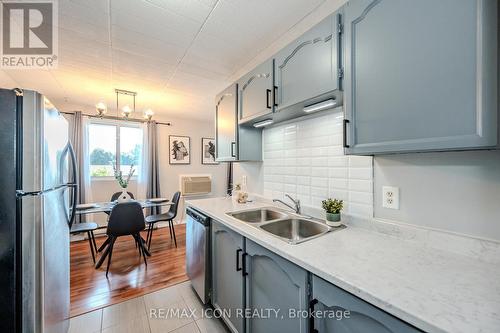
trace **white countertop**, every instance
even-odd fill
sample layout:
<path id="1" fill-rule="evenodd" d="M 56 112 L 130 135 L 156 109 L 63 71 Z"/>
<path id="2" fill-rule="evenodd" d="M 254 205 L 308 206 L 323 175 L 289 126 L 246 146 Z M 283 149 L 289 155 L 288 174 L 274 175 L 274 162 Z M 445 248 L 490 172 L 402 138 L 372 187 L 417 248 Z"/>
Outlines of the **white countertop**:
<path id="1" fill-rule="evenodd" d="M 291 245 L 251 225 L 230 217 L 225 213 L 259 207 L 271 206 L 263 203 L 234 204 L 228 197 L 187 201 L 186 205 L 191 206 L 215 219 L 246 237 L 320 277 L 409 323 L 425 331 L 434 332 L 500 332 L 500 265 L 489 264 L 464 256 L 427 247 L 416 242 L 412 242 L 361 228 L 349 227 L 297 245 Z"/>

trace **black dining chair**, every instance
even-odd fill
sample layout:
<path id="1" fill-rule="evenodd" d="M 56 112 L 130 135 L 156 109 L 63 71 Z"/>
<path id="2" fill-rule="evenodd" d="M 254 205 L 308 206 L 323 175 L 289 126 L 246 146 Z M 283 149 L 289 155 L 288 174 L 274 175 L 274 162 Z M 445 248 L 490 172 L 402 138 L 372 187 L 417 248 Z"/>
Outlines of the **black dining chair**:
<path id="1" fill-rule="evenodd" d="M 163 221 L 169 221 L 169 228 L 171 240 L 173 236 L 175 246 L 177 247 L 175 232 L 173 221 L 177 215 L 178 206 L 180 199 L 181 194 L 178 190 L 173 196 L 172 203 L 168 212 L 163 214 L 151 215 L 146 217 L 147 231 L 146 243 L 148 244 L 148 250 L 150 249 L 152 238 L 154 225 L 158 222 Z"/>
<path id="2" fill-rule="evenodd" d="M 110 202 L 114 202 L 115 201 L 118 199 L 122 192 L 115 192 L 111 197 Z M 99 248 L 97 251 L 100 252 L 108 245 L 110 240 L 109 241 L 109 238 L 105 240 L 105 241 Z M 127 191 L 127 192 L 131 199 L 135 199 L 133 193 Z M 110 215 L 110 212 L 105 212 L 105 214 Z"/>
<path id="3" fill-rule="evenodd" d="M 97 223 L 91 222 L 86 222 L 84 223 L 73 223 L 70 230 L 70 234 L 73 235 L 83 233 L 87 233 L 87 237 L 89 242 L 91 252 L 93 261 L 95 265 L 95 255 L 97 252 L 97 247 L 95 239 L 94 232 L 99 227 Z"/>
<path id="4" fill-rule="evenodd" d="M 143 256 L 145 264 L 147 265 L 146 255 L 150 255 L 146 249 L 145 242 L 140 233 L 145 227 L 144 215 L 140 204 L 135 201 L 130 202 L 118 203 L 111 211 L 106 232 L 109 240 L 109 244 L 95 268 L 99 268 L 106 257 L 108 257 L 106 273 L 107 278 L 111 261 L 114 244 L 117 238 L 123 236 L 132 236 L 138 245 L 139 247 L 139 253 Z"/>

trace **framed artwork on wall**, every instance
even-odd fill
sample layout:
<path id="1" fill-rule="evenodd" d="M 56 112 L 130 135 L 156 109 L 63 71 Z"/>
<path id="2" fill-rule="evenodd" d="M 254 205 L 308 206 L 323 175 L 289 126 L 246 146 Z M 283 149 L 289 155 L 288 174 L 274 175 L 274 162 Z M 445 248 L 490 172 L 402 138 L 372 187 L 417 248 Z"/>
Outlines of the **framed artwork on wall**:
<path id="1" fill-rule="evenodd" d="M 201 157 L 202 164 L 218 164 L 215 159 L 215 139 L 213 138 L 202 138 L 202 159 Z"/>
<path id="2" fill-rule="evenodd" d="M 185 136 L 169 135 L 169 163 L 173 165 L 190 164 L 191 151 L 190 150 L 190 137 Z"/>

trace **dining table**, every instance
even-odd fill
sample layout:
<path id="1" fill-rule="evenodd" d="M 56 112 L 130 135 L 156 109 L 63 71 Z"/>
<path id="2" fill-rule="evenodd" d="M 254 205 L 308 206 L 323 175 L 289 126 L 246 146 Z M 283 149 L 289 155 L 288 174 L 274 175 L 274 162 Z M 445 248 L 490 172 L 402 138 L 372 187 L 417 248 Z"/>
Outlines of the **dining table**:
<path id="1" fill-rule="evenodd" d="M 108 202 L 99 202 L 95 203 L 81 204 L 76 206 L 75 215 L 82 215 L 94 213 L 108 213 L 112 210 L 115 205 L 119 203 L 118 201 L 112 201 Z M 143 209 L 164 206 L 169 206 L 173 204 L 169 199 L 153 198 L 152 199 L 134 200 L 140 204 Z"/>
<path id="2" fill-rule="evenodd" d="M 109 202 L 101 202 L 91 203 L 76 205 L 75 214 L 80 217 L 80 223 L 82 215 L 96 213 L 110 213 L 115 206 L 121 202 L 115 201 L 111 201 Z M 143 209 L 165 206 L 169 206 L 173 204 L 169 199 L 163 198 L 154 198 L 150 199 L 136 200 L 133 199 L 125 202 L 135 201 L 139 203 Z M 96 265 L 96 269 L 100 267 L 105 257 L 103 255 Z M 146 256 L 151 256 L 150 251 L 145 250 Z M 99 251 L 107 244 L 107 240 L 101 247 Z M 102 226 L 98 229 L 105 228 L 105 226 Z"/>

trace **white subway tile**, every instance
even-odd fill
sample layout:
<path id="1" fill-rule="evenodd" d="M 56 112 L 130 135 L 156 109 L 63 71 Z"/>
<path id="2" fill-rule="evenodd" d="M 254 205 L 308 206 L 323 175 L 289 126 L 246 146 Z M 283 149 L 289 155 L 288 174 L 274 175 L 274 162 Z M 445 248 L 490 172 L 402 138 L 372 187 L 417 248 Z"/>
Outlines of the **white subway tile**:
<path id="1" fill-rule="evenodd" d="M 296 192 L 297 190 L 297 194 L 302 195 L 310 195 L 310 188 L 309 184 L 308 186 L 301 185 L 297 185 Z"/>
<path id="2" fill-rule="evenodd" d="M 349 178 L 352 179 L 368 180 L 372 180 L 373 174 L 372 168 L 351 168 L 353 167 L 349 168 Z"/>
<path id="3" fill-rule="evenodd" d="M 311 196 L 315 196 L 325 198 L 328 196 L 328 190 L 326 186 L 325 188 L 319 187 L 315 187 L 311 186 L 311 191 L 310 189 Z"/>
<path id="4" fill-rule="evenodd" d="M 308 175 L 306 176 L 297 176 L 297 184 L 300 185 L 305 185 L 310 186 L 310 176 Z"/>
<path id="5" fill-rule="evenodd" d="M 326 167 L 311 167 L 311 176 L 322 177 L 329 177 L 329 169 Z"/>
<path id="6" fill-rule="evenodd" d="M 373 182 L 370 180 L 358 180 L 350 179 L 349 182 L 349 190 L 351 191 L 370 192 L 370 194 L 373 190 Z"/>
<path id="7" fill-rule="evenodd" d="M 318 177 L 311 177 L 311 185 L 312 187 L 316 187 L 327 188 L 328 186 L 328 178 Z"/>
<path id="8" fill-rule="evenodd" d="M 349 156 L 349 166 L 352 167 L 372 167 L 372 157 L 368 156 Z"/>
<path id="9" fill-rule="evenodd" d="M 294 123 L 264 129 L 263 136 L 263 150 L 264 196 L 274 198 L 282 198 L 285 192 L 298 197 L 303 205 L 321 208 L 321 200 L 332 197 L 344 200 L 344 212 L 369 217 L 373 216 L 373 169 L 371 157 L 355 156 L 345 156 L 342 145 L 343 135 L 343 117 L 342 106 L 335 111 L 320 117 L 298 121 Z"/>
<path id="10" fill-rule="evenodd" d="M 329 184 L 330 190 L 334 190 L 332 191 L 339 190 L 348 190 L 349 188 L 349 182 L 347 179 L 337 178 L 330 178 Z"/>
<path id="11" fill-rule="evenodd" d="M 346 168 L 329 168 L 329 177 L 332 178 L 348 178 L 349 172 L 350 171 Z"/>
<path id="12" fill-rule="evenodd" d="M 373 217 L 373 210 L 372 205 L 366 205 L 362 204 L 350 203 L 349 206 L 349 214 L 369 218 Z"/>
<path id="13" fill-rule="evenodd" d="M 328 160 L 328 166 L 331 167 L 347 167 L 348 165 L 348 158 L 345 156 L 338 156 L 336 157 L 329 157 Z"/>

